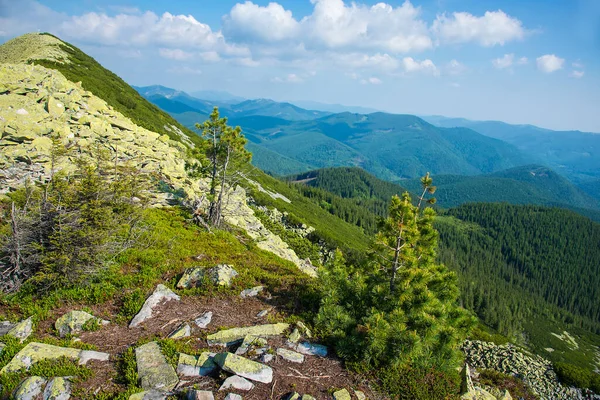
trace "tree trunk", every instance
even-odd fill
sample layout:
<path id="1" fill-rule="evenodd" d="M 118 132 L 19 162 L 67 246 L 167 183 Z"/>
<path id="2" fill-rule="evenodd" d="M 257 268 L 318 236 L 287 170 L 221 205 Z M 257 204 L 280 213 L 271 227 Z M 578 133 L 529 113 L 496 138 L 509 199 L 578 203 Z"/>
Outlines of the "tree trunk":
<path id="1" fill-rule="evenodd" d="M 220 224 L 222 211 L 223 194 L 225 189 L 227 176 L 227 171 L 230 158 L 231 151 L 231 147 L 227 146 L 227 153 L 223 167 L 221 181 L 221 185 L 218 197 L 217 205 L 216 210 L 216 219 L 217 217 L 216 223 L 217 227 Z"/>
<path id="2" fill-rule="evenodd" d="M 402 231 L 399 236 L 397 238 L 394 256 L 390 280 L 390 293 L 394 293 L 396 289 L 396 283 L 395 283 L 397 272 L 399 268 L 399 257 L 401 248 L 402 236 Z"/>

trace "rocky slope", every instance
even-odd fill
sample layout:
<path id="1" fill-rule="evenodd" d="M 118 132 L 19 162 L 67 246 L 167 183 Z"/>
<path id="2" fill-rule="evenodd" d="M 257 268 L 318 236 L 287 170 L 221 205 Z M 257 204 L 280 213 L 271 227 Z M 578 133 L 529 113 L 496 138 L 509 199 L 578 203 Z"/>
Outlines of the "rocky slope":
<path id="1" fill-rule="evenodd" d="M 194 145 L 174 126 L 168 128 L 177 133 L 182 141 L 172 140 L 168 137 L 137 126 L 102 100 L 75 83 L 69 81 L 57 71 L 38 66 L 22 64 L 0 64 L 0 73 L 0 177 L 5 183 L 0 189 L 0 194 L 5 194 L 28 182 L 46 182 L 54 172 L 61 171 L 67 174 L 75 169 L 74 158 L 66 157 L 55 163 L 50 155 L 57 144 L 73 149 L 77 154 L 93 158 L 98 146 L 111 152 L 111 158 L 146 173 L 155 174 L 169 184 L 174 191 L 180 190 L 184 192 L 188 201 L 193 202 L 207 192 L 206 181 L 189 179 L 185 169 L 186 150 Z M 246 204 L 246 195 L 243 188 L 230 189 L 224 215 L 226 222 L 246 230 L 251 237 L 257 241 L 259 247 L 294 263 L 307 273 L 315 277 L 315 272 L 310 263 L 300 259 L 280 238 L 267 230 Z M 154 207 L 168 204 L 169 194 L 156 191 L 150 194 Z"/>

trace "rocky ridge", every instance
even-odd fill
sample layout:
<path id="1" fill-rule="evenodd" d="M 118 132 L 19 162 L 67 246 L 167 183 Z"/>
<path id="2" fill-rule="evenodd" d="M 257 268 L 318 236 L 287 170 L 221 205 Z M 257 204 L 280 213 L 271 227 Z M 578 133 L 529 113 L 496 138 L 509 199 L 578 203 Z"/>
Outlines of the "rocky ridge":
<path id="1" fill-rule="evenodd" d="M 60 72 L 39 66 L 20 64 L 0 64 L 0 178 L 5 184 L 0 187 L 0 196 L 23 185 L 27 182 L 46 182 L 57 170 L 67 174 L 74 172 L 76 157 L 92 157 L 98 145 L 110 152 L 115 161 L 138 169 L 143 173 L 152 174 L 167 182 L 173 191 L 182 191 L 190 203 L 201 198 L 209 190 L 206 180 L 193 180 L 188 177 L 185 167 L 187 148 L 194 145 L 174 126 L 169 128 L 181 137 L 182 142 L 172 140 L 166 135 L 162 135 L 137 126 L 102 100 L 82 88 L 80 84 L 68 81 Z M 295 264 L 303 271 L 312 276 L 316 276 L 315 268 L 309 262 L 300 259 L 284 241 L 264 227 L 247 204 L 246 191 L 240 186 L 228 190 L 227 201 L 223 214 L 225 222 L 245 230 L 261 249 L 271 252 Z M 148 193 L 151 206 L 158 207 L 170 204 L 174 197 L 169 193 L 154 191 Z M 51 153 L 57 141 L 71 152 L 60 160 L 52 160 Z M 206 201 L 200 206 L 207 207 Z"/>

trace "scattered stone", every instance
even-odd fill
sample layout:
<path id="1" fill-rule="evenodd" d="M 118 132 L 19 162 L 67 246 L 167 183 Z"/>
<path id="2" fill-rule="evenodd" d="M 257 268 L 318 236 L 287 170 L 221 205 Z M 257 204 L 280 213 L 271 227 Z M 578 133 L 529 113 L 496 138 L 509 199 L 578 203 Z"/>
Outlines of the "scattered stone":
<path id="1" fill-rule="evenodd" d="M 366 396 L 363 392 L 358 390 L 354 390 L 355 395 L 358 400 L 366 400 Z"/>
<path id="2" fill-rule="evenodd" d="M 333 393 L 333 398 L 336 400 L 351 400 L 351 398 L 350 394 L 346 388 L 342 389 Z"/>
<path id="3" fill-rule="evenodd" d="M 226 371 L 254 381 L 265 383 L 271 383 L 273 376 L 273 371 L 270 367 L 231 353 L 226 352 L 215 355 L 214 360 L 222 369 Z"/>
<path id="4" fill-rule="evenodd" d="M 214 396 L 212 392 L 210 391 L 191 389 L 186 394 L 185 399 L 188 400 L 214 400 Z"/>
<path id="5" fill-rule="evenodd" d="M 110 322 L 94 317 L 93 315 L 83 311 L 70 311 L 57 319 L 55 323 L 55 327 L 60 337 L 64 337 L 70 334 L 74 334 L 78 333 L 82 331 L 85 324 L 89 321 L 94 319 L 98 320 L 98 323 L 105 325 Z"/>
<path id="6" fill-rule="evenodd" d="M 501 397 L 498 398 L 498 400 L 513 400 L 513 399 L 508 390 L 505 389 L 505 390 Z"/>
<path id="7" fill-rule="evenodd" d="M 242 396 L 238 394 L 230 393 L 223 399 L 226 400 L 243 400 Z"/>
<path id="8" fill-rule="evenodd" d="M 151 391 L 146 391 L 134 394 L 129 397 L 129 400 L 165 400 L 168 398 L 168 394 L 164 392 L 156 390 L 149 390 Z"/>
<path id="9" fill-rule="evenodd" d="M 6 333 L 7 336 L 11 336 L 20 340 L 21 344 L 32 334 L 33 330 L 33 322 L 32 317 L 30 317 L 16 324 L 12 325 L 11 329 Z"/>
<path id="10" fill-rule="evenodd" d="M 279 356 L 288 361 L 296 363 L 303 363 L 304 361 L 304 355 L 301 354 L 294 351 L 288 350 L 283 348 L 279 348 L 275 351 Z"/>
<path id="11" fill-rule="evenodd" d="M 300 329 L 303 335 L 308 338 L 312 338 L 312 333 L 310 329 L 301 321 L 297 321 L 299 322 L 296 322 L 296 326 Z"/>
<path id="12" fill-rule="evenodd" d="M 191 335 L 191 329 L 190 325 L 186 323 L 187 324 L 184 324 L 179 327 L 168 336 L 168 338 L 173 339 L 179 339 L 183 338 L 188 337 Z"/>
<path id="13" fill-rule="evenodd" d="M 313 344 L 308 342 L 303 342 L 298 344 L 295 349 L 300 353 L 307 355 L 313 355 L 323 357 L 327 356 L 328 350 L 326 346 L 317 344 Z"/>
<path id="14" fill-rule="evenodd" d="M 4 321 L 0 322 L 0 337 L 5 335 L 16 325 L 14 324 L 13 324 L 8 321 Z"/>
<path id="15" fill-rule="evenodd" d="M 230 265 L 220 264 L 212 268 L 208 269 L 204 267 L 197 267 L 186 270 L 177 285 L 177 288 L 183 289 L 196 287 L 202 283 L 205 277 L 209 279 L 213 283 L 222 286 L 230 286 L 233 278 L 239 274 Z"/>
<path id="16" fill-rule="evenodd" d="M 248 335 L 261 336 L 259 337 L 277 336 L 282 334 L 289 328 L 289 324 L 283 323 L 274 324 L 259 325 L 248 327 L 241 327 L 220 331 L 214 334 L 207 336 L 208 344 L 211 345 L 230 346 L 240 341 Z"/>
<path id="17" fill-rule="evenodd" d="M 177 369 L 177 373 L 186 376 L 194 377 L 197 376 L 206 376 L 212 374 L 217 368 L 217 366 L 213 360 L 215 353 L 205 352 L 198 356 L 189 355 L 182 353 L 179 354 L 179 359 Z"/>
<path id="18" fill-rule="evenodd" d="M 203 314 L 194 320 L 194 323 L 201 329 L 206 329 L 208 325 L 209 325 L 212 319 L 213 314 L 212 311 L 208 311 Z"/>
<path id="19" fill-rule="evenodd" d="M 32 376 L 34 377 L 29 377 L 22 381 L 16 389 L 13 394 L 13 398 L 16 400 L 33 400 L 42 393 L 43 387 L 46 383 L 46 379 L 38 376 Z"/>
<path id="20" fill-rule="evenodd" d="M 301 398 L 301 400 L 315 400 L 317 399 L 312 396 L 307 394 L 304 394 Z"/>
<path id="21" fill-rule="evenodd" d="M 258 318 L 262 318 L 266 316 L 270 311 L 270 309 L 267 309 L 260 311 L 257 315 Z"/>
<path id="22" fill-rule="evenodd" d="M 60 102 L 56 99 L 54 97 L 50 96 L 49 98 L 48 96 L 47 109 L 48 113 L 52 115 L 54 117 L 59 117 L 65 110 L 65 106 Z"/>
<path id="23" fill-rule="evenodd" d="M 237 390 L 246 391 L 252 390 L 254 388 L 254 384 L 246 379 L 236 375 L 234 375 L 227 378 L 223 383 L 219 389 L 219 391 L 225 390 L 232 389 L 232 388 Z"/>
<path id="24" fill-rule="evenodd" d="M 29 343 L 15 355 L 11 361 L 0 370 L 0 374 L 14 372 L 16 372 L 21 369 L 29 369 L 30 366 L 41 360 L 55 360 L 64 357 L 73 360 L 79 360 L 79 365 L 85 365 L 89 360 L 107 361 L 110 354 L 71 348 L 66 348 L 42 343 L 32 342 Z"/>
<path id="25" fill-rule="evenodd" d="M 299 328 L 294 328 L 294 329 L 288 338 L 288 345 L 293 346 L 299 342 L 301 338 L 301 335 L 298 329 Z"/>
<path id="26" fill-rule="evenodd" d="M 66 400 L 70 399 L 71 395 L 71 383 L 68 378 L 62 377 L 55 377 L 50 380 L 43 393 L 43 400 Z"/>
<path id="27" fill-rule="evenodd" d="M 461 394 L 469 393 L 474 391 L 474 385 L 473 385 L 469 366 L 466 362 L 465 365 L 462 370 L 460 376 L 461 374 Z"/>
<path id="28" fill-rule="evenodd" d="M 291 392 L 287 397 L 286 395 L 285 400 L 298 400 L 300 399 L 300 395 L 296 392 Z"/>
<path id="29" fill-rule="evenodd" d="M 242 355 L 246 354 L 251 347 L 267 346 L 267 341 L 263 338 L 258 337 L 253 335 L 247 335 L 243 340 L 242 344 L 238 348 L 235 353 L 237 355 Z"/>
<path id="30" fill-rule="evenodd" d="M 171 390 L 176 386 L 179 381 L 177 374 L 174 369 L 167 361 L 161 351 L 160 347 L 157 342 L 151 342 L 138 347 L 136 351 L 137 371 L 141 387 L 145 390 L 149 390 L 153 389 L 165 391 Z"/>
<path id="31" fill-rule="evenodd" d="M 260 360 L 263 363 L 268 363 L 272 361 L 274 357 L 274 355 L 269 353 L 266 353 L 261 355 Z"/>
<path id="32" fill-rule="evenodd" d="M 134 317 L 129 326 L 131 328 L 137 327 L 143 322 L 148 319 L 152 316 L 153 309 L 163 301 L 175 300 L 179 301 L 180 297 L 164 285 L 159 284 L 152 294 L 146 300 L 144 304 L 138 314 Z"/>
<path id="33" fill-rule="evenodd" d="M 246 289 L 241 292 L 240 296 L 243 298 L 254 297 L 264 290 L 264 287 L 262 286 L 257 286 L 250 289 Z"/>

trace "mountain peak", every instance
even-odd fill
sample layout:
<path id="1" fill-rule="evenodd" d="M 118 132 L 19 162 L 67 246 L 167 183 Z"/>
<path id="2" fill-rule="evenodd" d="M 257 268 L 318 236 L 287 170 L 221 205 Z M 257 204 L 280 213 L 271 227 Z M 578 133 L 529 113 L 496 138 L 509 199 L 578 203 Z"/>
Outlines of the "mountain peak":
<path id="1" fill-rule="evenodd" d="M 46 33 L 28 33 L 12 39 L 0 46 L 0 63 L 10 63 L 15 64 L 22 63 L 26 63 L 33 60 L 45 60 L 65 64 L 70 63 L 69 54 L 63 50 L 62 46 L 71 47 L 54 36 Z"/>

